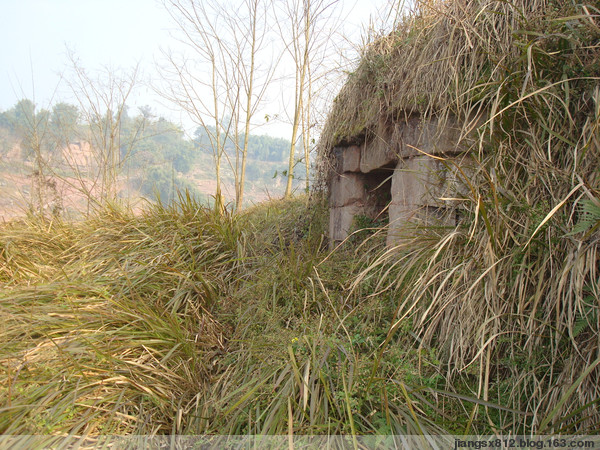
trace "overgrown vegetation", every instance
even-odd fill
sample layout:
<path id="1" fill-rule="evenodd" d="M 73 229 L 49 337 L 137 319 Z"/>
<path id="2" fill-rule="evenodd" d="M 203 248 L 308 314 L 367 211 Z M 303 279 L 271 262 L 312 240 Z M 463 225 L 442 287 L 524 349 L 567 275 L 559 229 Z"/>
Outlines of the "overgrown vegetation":
<path id="1" fill-rule="evenodd" d="M 373 105 L 398 119 L 403 113 L 467 119 L 462 147 L 476 162 L 477 170 L 463 180 L 471 193 L 461 200 L 464 220 L 455 228 L 420 228 L 412 241 L 385 249 L 382 229 L 360 230 L 342 246 L 330 251 L 325 237 L 326 208 L 322 200 L 302 198 L 265 204 L 237 214 L 218 214 L 184 195 L 177 202 L 156 205 L 140 216 L 113 204 L 79 224 L 33 217 L 0 227 L 0 431 L 6 434 L 204 434 L 360 434 L 597 433 L 600 429 L 598 410 L 600 288 L 598 273 L 600 106 L 597 67 L 600 32 L 597 5 L 544 1 L 432 1 L 392 35 L 373 45 L 337 102 L 322 142 L 323 155 L 337 141 L 374 132 Z"/>
<path id="2" fill-rule="evenodd" d="M 241 215 L 218 215 L 186 196 L 168 206 L 160 204 L 140 216 L 113 205 L 83 223 L 46 222 L 34 218 L 4 226 L 0 234 L 1 384 L 0 430 L 5 434 L 287 434 L 410 434 L 485 433 L 520 423 L 527 431 L 532 421 L 523 413 L 506 406 L 510 394 L 502 391 L 504 404 L 481 400 L 474 391 L 479 369 L 468 368 L 459 383 L 449 376 L 445 348 L 421 345 L 414 331 L 420 330 L 419 315 L 397 321 L 400 288 L 380 290 L 381 277 L 364 276 L 364 268 L 376 267 L 387 254 L 378 232 L 363 242 L 328 251 L 323 235 L 327 215 L 323 203 L 302 198 L 258 206 Z M 398 273 L 399 264 L 412 264 L 421 254 L 417 250 L 386 266 L 389 273 Z M 527 358 L 523 350 L 502 364 L 517 366 Z M 406 276 L 402 286 L 410 289 L 421 273 Z M 508 389 L 506 383 L 491 381 L 492 390 Z"/>
<path id="3" fill-rule="evenodd" d="M 366 284 L 350 294 L 347 281 L 373 256 L 374 244 L 360 258 L 350 249 L 329 254 L 324 238 L 325 209 L 322 204 L 308 203 L 306 198 L 276 202 L 254 208 L 243 215 L 221 216 L 185 197 L 169 206 L 159 205 L 140 217 L 113 205 L 83 223 L 45 222 L 34 218 L 4 226 L 1 232 L 0 305 L 2 315 L 1 346 L 0 430 L 6 434 L 222 433 L 227 434 L 288 433 L 344 434 L 357 433 L 416 433 L 419 429 L 440 430 L 431 388 L 440 388 L 435 352 L 399 347 L 389 351 L 384 363 L 374 366 L 378 349 L 392 323 L 394 301 L 388 294 L 371 296 L 373 286 Z"/>
<path id="4" fill-rule="evenodd" d="M 447 387 L 466 386 L 474 396 L 526 412 L 526 420 L 515 420 L 501 411 L 489 416 L 489 425 L 496 430 L 551 432 L 598 431 L 600 423 L 597 407 L 600 381 L 598 243 L 600 132 L 600 5 L 596 2 L 536 0 L 532 1 L 427 1 L 393 33 L 372 43 L 335 103 L 320 144 L 322 160 L 325 164 L 334 145 L 374 137 L 378 121 L 401 122 L 409 117 L 438 120 L 441 129 L 448 123 L 462 127 L 457 148 L 474 161 L 475 171 L 461 174 L 468 193 L 459 201 L 463 220 L 457 228 L 420 230 L 413 241 L 386 252 L 355 281 L 375 279 L 379 294 L 387 292 L 397 300 L 397 309 L 389 340 L 409 321 L 421 348 L 436 348 Z M 468 416 L 479 417 L 475 408 Z"/>

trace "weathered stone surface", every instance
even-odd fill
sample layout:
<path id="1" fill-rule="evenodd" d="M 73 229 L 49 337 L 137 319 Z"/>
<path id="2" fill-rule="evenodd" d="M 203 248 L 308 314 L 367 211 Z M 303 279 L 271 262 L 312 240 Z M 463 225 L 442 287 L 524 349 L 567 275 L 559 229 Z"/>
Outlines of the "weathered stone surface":
<path id="1" fill-rule="evenodd" d="M 395 124 L 393 133 L 390 141 L 394 143 L 399 147 L 399 153 L 401 158 L 405 158 L 423 154 L 422 152 L 432 155 L 455 154 L 461 151 L 458 145 L 460 136 L 460 130 L 454 121 L 450 120 L 445 123 L 443 127 L 440 127 L 439 120 L 435 118 L 423 120 L 419 117 L 410 117 L 408 120 Z"/>
<path id="2" fill-rule="evenodd" d="M 397 162 L 399 157 L 399 149 L 392 138 L 394 127 L 386 119 L 382 117 L 379 122 L 377 128 L 374 132 L 372 137 L 365 141 L 361 148 L 360 171 L 364 173 L 368 173 L 372 171 Z"/>
<path id="3" fill-rule="evenodd" d="M 462 200 L 470 196 L 464 179 L 473 176 L 477 165 L 463 153 L 468 144 L 461 134 L 462 125 L 453 118 L 441 122 L 437 117 L 424 120 L 418 116 L 411 116 L 392 124 L 387 117 L 381 117 L 376 130 L 371 131 L 363 145 L 334 148 L 333 172 L 329 179 L 330 195 L 330 234 L 332 241 L 341 241 L 347 237 L 355 215 L 363 214 L 376 219 L 388 214 L 390 221 L 388 237 L 388 245 L 394 245 L 415 234 L 415 225 L 455 226 L 463 204 Z M 481 117 L 470 120 L 474 128 L 482 121 Z"/>
<path id="4" fill-rule="evenodd" d="M 386 242 L 388 246 L 398 245 L 411 240 L 415 234 L 416 226 L 421 225 L 444 227 L 453 227 L 457 224 L 455 208 L 423 206 L 415 205 L 407 208 L 403 205 L 391 204 L 389 205 L 389 219 L 388 232 Z"/>
<path id="5" fill-rule="evenodd" d="M 396 147 L 391 145 L 390 141 L 380 137 L 377 137 L 372 140 L 364 144 L 361 149 L 360 164 L 360 171 L 364 173 L 368 173 L 372 171 L 399 161 Z"/>
<path id="6" fill-rule="evenodd" d="M 442 162 L 433 158 L 423 156 L 402 160 L 394 172 L 392 179 L 391 191 L 392 203 L 410 208 L 416 205 L 444 206 L 444 202 L 439 198 L 447 197 L 450 193 L 452 183 L 449 183 L 448 172 Z"/>
<path id="7" fill-rule="evenodd" d="M 392 179 L 392 201 L 389 207 L 389 217 L 390 221 L 387 241 L 387 245 L 399 245 L 414 234 L 414 226 L 418 224 L 426 224 L 430 226 L 453 227 L 457 224 L 457 212 L 461 207 L 460 199 L 466 196 L 466 187 L 463 182 L 464 175 L 459 175 L 458 167 L 449 161 L 445 164 L 441 161 L 428 157 L 423 156 L 404 160 L 400 162 Z M 472 173 L 473 161 L 467 158 L 457 160 L 462 172 L 466 175 Z"/>
<path id="8" fill-rule="evenodd" d="M 331 163 L 331 175 L 340 174 L 342 173 L 342 164 L 343 152 L 346 147 L 334 147 L 332 151 L 330 163 Z"/>
<path id="9" fill-rule="evenodd" d="M 343 149 L 342 154 L 342 162 L 341 166 L 342 172 L 360 172 L 360 165 L 361 151 L 359 146 L 351 146 Z"/>
<path id="10" fill-rule="evenodd" d="M 339 175 L 334 175 L 331 180 L 330 189 L 330 207 L 341 207 L 354 204 L 363 205 L 365 201 L 366 193 L 363 176 L 361 174 L 351 173 L 344 173 Z"/>
<path id="11" fill-rule="evenodd" d="M 334 244 L 343 240 L 348 236 L 353 224 L 354 217 L 359 214 L 363 214 L 363 207 L 358 205 L 352 205 L 348 206 L 330 208 L 329 235 L 330 241 Z"/>
<path id="12" fill-rule="evenodd" d="M 386 240 L 387 247 L 400 244 L 413 235 L 411 228 L 415 227 L 411 225 L 411 221 L 414 217 L 416 213 L 415 208 L 408 207 L 396 204 L 390 204 L 388 210 L 389 218 L 389 222 Z"/>
<path id="13" fill-rule="evenodd" d="M 354 146 L 342 147 L 334 147 L 332 155 L 332 171 L 337 174 L 341 174 L 347 172 L 360 172 L 360 162 L 361 150 L 359 146 L 353 145 Z"/>
<path id="14" fill-rule="evenodd" d="M 474 162 L 471 158 L 461 157 L 442 161 L 425 156 L 401 160 L 392 179 L 391 194 L 393 202 L 400 204 L 410 204 L 434 206 L 449 206 L 455 204 L 458 198 L 464 198 L 467 194 L 468 189 L 465 185 L 465 177 L 473 176 L 474 170 Z"/>

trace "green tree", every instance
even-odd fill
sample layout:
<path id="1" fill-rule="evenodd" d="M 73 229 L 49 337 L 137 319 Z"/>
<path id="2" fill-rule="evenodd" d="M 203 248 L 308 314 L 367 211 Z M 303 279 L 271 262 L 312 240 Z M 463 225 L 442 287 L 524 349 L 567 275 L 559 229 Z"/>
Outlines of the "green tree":
<path id="1" fill-rule="evenodd" d="M 78 124 L 80 115 L 77 106 L 61 102 L 54 105 L 50 114 L 49 121 L 49 127 L 56 143 L 59 148 L 65 147 L 75 140 L 78 134 Z"/>

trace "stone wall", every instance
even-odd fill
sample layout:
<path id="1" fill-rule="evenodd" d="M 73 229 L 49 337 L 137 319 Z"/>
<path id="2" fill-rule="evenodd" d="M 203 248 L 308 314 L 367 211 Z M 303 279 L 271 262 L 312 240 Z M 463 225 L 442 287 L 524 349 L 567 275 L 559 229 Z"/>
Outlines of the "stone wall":
<path id="1" fill-rule="evenodd" d="M 442 125 L 435 119 L 423 120 L 419 117 L 409 117 L 403 121 L 392 123 L 382 120 L 370 138 L 365 138 L 360 145 L 339 146 L 333 149 L 332 169 L 329 177 L 330 237 L 332 245 L 343 240 L 350 234 L 356 216 L 363 215 L 375 220 L 389 220 L 388 245 L 398 244 L 410 234 L 411 223 L 437 224 L 441 226 L 455 226 L 459 217 L 460 198 L 464 198 L 464 185 L 460 181 L 462 177 L 458 167 L 465 173 L 469 171 L 470 162 L 461 152 L 459 144 L 461 140 L 460 130 L 455 121 L 449 120 Z"/>

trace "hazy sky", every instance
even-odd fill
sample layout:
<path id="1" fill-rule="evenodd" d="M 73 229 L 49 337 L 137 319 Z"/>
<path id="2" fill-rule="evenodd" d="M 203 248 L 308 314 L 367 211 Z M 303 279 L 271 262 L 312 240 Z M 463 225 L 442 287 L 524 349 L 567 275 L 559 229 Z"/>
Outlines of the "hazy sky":
<path id="1" fill-rule="evenodd" d="M 18 98 L 35 96 L 39 106 L 48 103 L 60 79 L 59 74 L 67 67 L 66 46 L 77 54 L 85 68 L 94 68 L 103 65 L 127 68 L 133 67 L 139 60 L 145 67 L 150 65 L 161 44 L 166 44 L 169 40 L 168 27 L 171 26 L 168 15 L 156 0 L 0 0 L 0 53 L 2 60 L 0 67 L 0 109 L 4 110 L 14 105 Z"/>
<path id="2" fill-rule="evenodd" d="M 168 14 L 158 0 L 0 0 L 0 111 L 10 108 L 22 97 L 34 99 L 38 107 L 45 107 L 65 97 L 65 91 L 58 90 L 60 75 L 67 67 L 67 47 L 74 51 L 86 69 L 95 69 L 104 65 L 114 68 L 132 68 L 138 61 L 147 77 L 153 77 L 153 61 L 159 54 L 160 47 L 169 47 L 172 42 L 168 31 L 174 26 Z M 344 0 L 347 9 L 351 11 L 350 25 L 358 26 L 362 22 L 366 23 L 370 14 L 383 5 L 387 0 L 366 1 Z M 160 115 L 163 111 L 149 88 L 142 88 L 134 100 L 134 107 L 149 104 Z M 171 120 L 178 120 L 171 115 Z"/>

